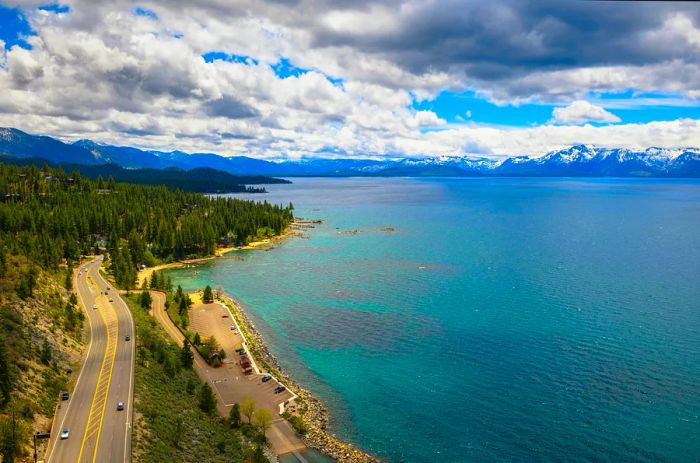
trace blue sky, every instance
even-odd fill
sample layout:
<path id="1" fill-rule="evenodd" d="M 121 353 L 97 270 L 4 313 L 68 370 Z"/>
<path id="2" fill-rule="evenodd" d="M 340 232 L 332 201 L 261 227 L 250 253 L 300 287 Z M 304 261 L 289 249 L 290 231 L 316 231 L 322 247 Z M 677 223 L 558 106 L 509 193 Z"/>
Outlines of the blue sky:
<path id="1" fill-rule="evenodd" d="M 294 6 L 234 0 L 226 11 L 196 0 L 181 9 L 179 2 L 119 4 L 104 0 L 76 0 L 25 8 L 5 7 L 0 0 L 0 39 L 5 43 L 0 58 L 0 124 L 39 133 L 148 147 L 275 157 L 323 153 L 373 157 L 454 154 L 538 154 L 574 143 L 642 147 L 648 145 L 675 147 L 700 143 L 700 12 L 691 5 L 673 3 L 579 2 L 566 3 L 544 0 L 535 4 L 503 1 L 448 0 L 435 4 L 421 0 L 400 0 L 401 5 L 372 0 L 339 8 L 333 1 L 301 0 Z"/>
<path id="2" fill-rule="evenodd" d="M 25 41 L 26 36 L 34 34 L 22 11 L 18 8 L 10 8 L 0 4 L 0 40 L 5 41 L 5 48 L 8 49 L 15 45 L 26 48 L 30 48 L 30 45 Z"/>
<path id="3" fill-rule="evenodd" d="M 431 110 L 448 122 L 457 124 L 467 122 L 512 126 L 531 126 L 544 124 L 551 120 L 553 109 L 566 104 L 539 103 L 499 104 L 477 94 L 474 90 L 461 92 L 442 91 L 434 98 L 420 101 L 414 100 L 412 107 L 421 110 Z M 696 101 L 685 101 L 678 95 L 664 94 L 637 94 L 632 89 L 625 91 L 597 95 L 591 94 L 587 100 L 598 103 L 624 122 L 631 123 L 642 123 L 654 121 L 669 121 L 681 118 L 700 118 L 700 104 Z"/>

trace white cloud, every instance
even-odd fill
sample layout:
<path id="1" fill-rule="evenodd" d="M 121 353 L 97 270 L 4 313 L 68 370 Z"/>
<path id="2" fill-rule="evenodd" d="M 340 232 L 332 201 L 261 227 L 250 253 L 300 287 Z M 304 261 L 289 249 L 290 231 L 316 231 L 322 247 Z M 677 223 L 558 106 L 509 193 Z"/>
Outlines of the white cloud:
<path id="1" fill-rule="evenodd" d="M 414 118 L 415 122 L 418 127 L 431 127 L 445 125 L 446 121 L 438 117 L 437 114 L 432 111 L 427 111 L 423 110 L 415 112 Z"/>
<path id="2" fill-rule="evenodd" d="M 564 124 L 581 124 L 587 122 L 621 122 L 619 117 L 605 110 L 603 107 L 592 104 L 585 100 L 577 100 L 565 107 L 558 107 L 553 109 L 553 122 Z"/>
<path id="3" fill-rule="evenodd" d="M 129 1 L 71 0 L 70 14 L 29 13 L 29 19 L 37 35 L 28 38 L 33 50 L 16 47 L 0 55 L 0 100 L 0 125 L 72 139 L 91 138 L 103 142 L 142 146 L 146 148 L 267 157 L 310 155 L 319 150 L 343 152 L 351 156 L 395 154 L 420 155 L 472 153 L 476 150 L 488 154 L 537 154 L 578 142 L 634 147 L 700 145 L 698 121 L 684 120 L 643 124 L 622 124 L 603 127 L 547 125 L 533 128 L 483 127 L 471 122 L 456 126 L 448 124 L 434 112 L 411 110 L 413 99 L 428 99 L 444 88 L 463 90 L 473 84 L 461 71 L 449 69 L 413 70 L 382 54 L 334 42 L 318 44 L 317 28 L 361 38 L 403 27 L 397 19 L 409 13 L 412 3 L 399 7 L 395 17 L 386 7 L 370 7 L 364 12 L 326 8 L 325 14 L 307 15 L 310 0 L 300 0 L 298 7 L 288 8 L 279 3 L 259 3 L 212 0 L 203 6 L 195 2 L 143 2 L 159 16 L 156 21 L 134 15 Z M 535 72 L 505 81 L 497 81 L 477 90 L 496 99 L 522 95 L 565 102 L 584 97 L 589 90 L 668 88 L 682 94 L 700 86 L 699 65 L 676 60 L 671 63 L 641 66 L 605 66 Z M 571 105 L 555 109 L 554 122 L 577 125 L 589 121 L 620 122 L 612 113 L 586 101 L 575 101 Z M 211 50 L 253 56 L 259 64 L 218 61 L 206 64 L 200 55 Z M 270 67 L 284 56 L 297 66 L 314 70 L 296 77 L 279 78 Z M 326 76 L 343 78 L 343 85 L 333 85 Z M 528 43 L 538 43 L 536 35 Z"/>

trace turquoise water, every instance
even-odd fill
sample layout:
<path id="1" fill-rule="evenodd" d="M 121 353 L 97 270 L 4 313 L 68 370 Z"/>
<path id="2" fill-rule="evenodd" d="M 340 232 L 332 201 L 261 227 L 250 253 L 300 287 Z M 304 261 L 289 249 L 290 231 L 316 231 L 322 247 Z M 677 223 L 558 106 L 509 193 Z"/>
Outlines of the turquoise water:
<path id="1" fill-rule="evenodd" d="M 307 233 L 308 239 L 294 238 L 272 251 L 244 251 L 201 267 L 195 277 L 187 269 L 173 272 L 187 289 L 218 283 L 240 300 L 285 367 L 327 403 L 333 414 L 333 432 L 392 462 L 567 461 L 698 461 L 700 457 L 700 181 L 529 179 L 294 179 L 294 185 L 271 185 L 267 201 L 295 204 L 297 216 L 321 218 L 326 222 Z"/>

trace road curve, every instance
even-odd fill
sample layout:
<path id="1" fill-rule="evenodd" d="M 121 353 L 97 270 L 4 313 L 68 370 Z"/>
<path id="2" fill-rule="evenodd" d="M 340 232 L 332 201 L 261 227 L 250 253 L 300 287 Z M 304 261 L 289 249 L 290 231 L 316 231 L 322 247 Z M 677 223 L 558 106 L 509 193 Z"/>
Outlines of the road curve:
<path id="1" fill-rule="evenodd" d="M 99 273 L 100 257 L 80 267 L 74 278 L 74 287 L 86 314 L 90 329 L 90 344 L 75 387 L 68 401 L 63 401 L 55 420 L 49 447 L 48 463 L 58 463 L 131 462 L 131 425 L 132 419 L 135 347 L 133 319 L 127 305 L 109 283 L 105 281 Z M 69 439 L 60 439 L 61 429 L 70 429 Z M 117 410 L 117 402 L 123 402 L 125 410 Z M 124 339 L 128 334 L 130 341 Z"/>

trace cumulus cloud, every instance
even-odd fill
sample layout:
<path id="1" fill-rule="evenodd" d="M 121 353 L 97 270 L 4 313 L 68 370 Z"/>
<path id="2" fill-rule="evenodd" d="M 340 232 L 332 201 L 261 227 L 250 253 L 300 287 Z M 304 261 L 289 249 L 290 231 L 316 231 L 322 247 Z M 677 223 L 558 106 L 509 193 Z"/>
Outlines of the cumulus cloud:
<path id="1" fill-rule="evenodd" d="M 446 121 L 440 118 L 432 111 L 417 111 L 414 117 L 415 122 L 417 126 L 422 127 L 427 127 L 445 125 Z"/>
<path id="2" fill-rule="evenodd" d="M 552 121 L 556 123 L 567 124 L 581 124 L 587 122 L 618 122 L 622 121 L 619 117 L 605 110 L 603 107 L 595 105 L 585 100 L 577 100 L 565 107 L 560 107 L 554 108 Z"/>
<path id="3" fill-rule="evenodd" d="M 620 122 L 611 113 L 584 100 L 593 91 L 647 90 L 673 92 L 686 99 L 700 97 L 700 60 L 698 50 L 700 11 L 688 5 L 645 2 L 631 6 L 626 2 L 523 2 L 512 0 L 485 3 L 472 0 L 337 1 L 255 2 L 240 0 L 147 0 L 137 5 L 127 0 L 68 0 L 70 11 L 60 14 L 36 9 L 42 2 L 14 0 L 25 12 L 35 35 L 26 38 L 32 49 L 0 46 L 0 124 L 33 132 L 153 148 L 259 156 L 301 156 L 316 153 L 351 156 L 396 154 L 423 155 L 480 151 L 486 154 L 538 154 L 571 142 L 673 146 L 698 143 L 698 124 L 690 120 L 644 124 L 618 124 L 608 127 L 547 125 L 527 129 L 477 126 L 473 121 L 451 126 L 435 112 L 413 110 L 413 101 L 430 99 L 441 91 L 470 89 L 497 102 L 533 101 L 558 103 L 552 120 L 557 123 Z M 283 56 L 303 71 L 290 76 L 278 76 L 273 68 Z M 206 62 L 201 56 L 214 50 L 252 59 Z M 151 16 L 134 15 L 135 5 L 153 12 Z"/>

